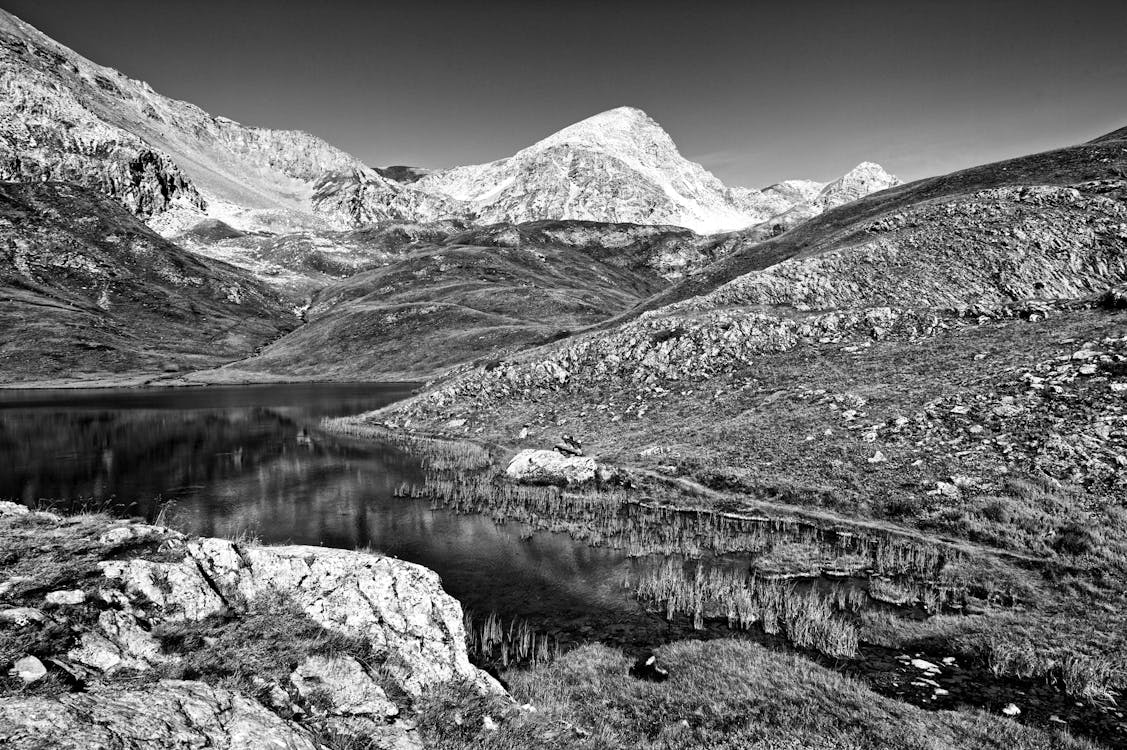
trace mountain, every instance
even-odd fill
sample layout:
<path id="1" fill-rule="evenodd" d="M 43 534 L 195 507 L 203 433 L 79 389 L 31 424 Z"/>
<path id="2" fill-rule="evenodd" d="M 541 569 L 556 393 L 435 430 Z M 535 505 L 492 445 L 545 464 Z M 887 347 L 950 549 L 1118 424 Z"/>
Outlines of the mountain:
<path id="1" fill-rule="evenodd" d="M 97 191 L 63 183 L 0 183 L 0 378 L 7 382 L 64 377 L 74 381 L 106 374 L 157 373 L 164 369 L 201 369 L 242 357 L 293 328 L 295 318 L 276 295 L 246 273 L 226 264 L 195 256 L 160 237 L 116 202 Z"/>
<path id="2" fill-rule="evenodd" d="M 347 229 L 382 221 L 426 222 L 455 219 L 485 224 L 567 219 L 681 226 L 702 234 L 743 229 L 794 209 L 787 222 L 813 215 L 841 198 L 889 185 L 892 178 L 852 179 L 861 167 L 837 182 L 832 195 L 815 195 L 828 186 L 806 181 L 788 181 L 760 190 L 727 187 L 699 165 L 684 159 L 668 134 L 642 111 L 624 106 L 580 121 L 503 160 L 433 172 L 403 165 L 373 170 L 352 156 L 307 133 L 247 126 L 156 93 L 149 85 L 89 61 L 10 14 L 0 13 L 0 180 L 67 180 L 103 191 L 165 235 L 176 235 L 202 219 L 218 219 L 238 230 L 276 232 Z"/>
<path id="3" fill-rule="evenodd" d="M 245 126 L 229 119 L 208 114 L 195 105 L 161 96 L 146 84 L 89 61 L 10 14 L 0 10 L 0 179 L 19 181 L 60 180 L 86 185 L 106 193 L 165 233 L 176 233 L 205 217 L 219 218 L 237 228 L 281 230 L 330 226 L 334 221 L 317 216 L 313 202 L 315 185 L 328 174 L 358 170 L 395 193 L 403 190 L 353 157 L 307 133 Z"/>
<path id="4" fill-rule="evenodd" d="M 739 229 L 767 220 L 801 202 L 814 200 L 823 186 L 809 181 L 788 181 L 759 191 L 742 188 L 729 189 L 703 167 L 682 157 L 670 136 L 642 110 L 622 106 L 590 117 L 566 128 L 505 159 L 481 165 L 459 167 L 430 174 L 413 183 L 417 189 L 447 196 L 466 205 L 480 223 L 523 222 L 544 219 L 569 219 L 683 226 L 703 235 Z M 838 188 L 834 195 L 862 186 L 861 180 L 852 180 L 847 188 Z"/>

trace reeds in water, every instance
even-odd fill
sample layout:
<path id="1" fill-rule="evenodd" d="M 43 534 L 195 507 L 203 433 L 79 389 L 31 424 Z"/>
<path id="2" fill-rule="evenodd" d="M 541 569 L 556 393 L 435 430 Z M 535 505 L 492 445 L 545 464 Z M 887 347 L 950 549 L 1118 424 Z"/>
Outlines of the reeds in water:
<path id="1" fill-rule="evenodd" d="M 837 586 L 831 595 L 825 596 L 813 590 L 803 590 L 793 584 L 764 581 L 743 571 L 708 568 L 698 563 L 691 574 L 686 573 L 682 562 L 668 559 L 661 567 L 642 576 L 636 591 L 639 598 L 662 605 L 669 620 L 677 613 L 693 617 L 694 627 L 702 627 L 705 618 L 726 618 L 730 628 L 749 629 L 757 623 L 768 634 L 781 634 L 797 647 L 815 649 L 830 656 L 848 658 L 857 655 L 857 627 L 834 614 L 837 609 L 853 612 L 860 608 L 864 595 L 846 591 L 846 586 Z"/>
<path id="2" fill-rule="evenodd" d="M 498 664 L 506 668 L 512 665 L 530 665 L 546 663 L 556 659 L 560 653 L 560 646 L 557 639 L 543 633 L 538 633 L 524 618 L 514 618 L 506 624 L 495 611 L 483 618 L 477 618 L 473 613 L 466 611 L 463 618 L 466 635 L 467 646 L 470 656 L 482 662 Z"/>

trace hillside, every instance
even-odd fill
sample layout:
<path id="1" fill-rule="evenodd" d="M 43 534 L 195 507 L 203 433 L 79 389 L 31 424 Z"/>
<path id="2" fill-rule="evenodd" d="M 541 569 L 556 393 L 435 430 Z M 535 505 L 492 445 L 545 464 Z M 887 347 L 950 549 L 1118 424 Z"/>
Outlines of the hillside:
<path id="1" fill-rule="evenodd" d="M 983 616 L 932 617 L 917 626 L 870 621 L 859 636 L 907 651 L 931 648 L 980 660 L 997 674 L 1033 676 L 1112 698 L 1127 687 L 1122 600 L 1127 594 L 1127 522 L 1121 508 L 1127 485 L 1127 402 L 1127 329 L 1123 286 L 1127 280 L 1127 151 L 1120 140 L 1104 140 L 888 189 L 825 213 L 769 241 L 734 245 L 734 250 L 610 323 L 440 382 L 412 399 L 357 419 L 354 424 L 471 437 L 516 449 L 553 446 L 564 433 L 577 437 L 588 455 L 678 489 L 677 504 L 745 515 L 790 514 L 855 534 L 904 533 L 956 560 L 942 576 L 945 590 L 979 591 Z"/>
<path id="2" fill-rule="evenodd" d="M 867 227 L 902 210 L 977 192 L 1023 186 L 1063 186 L 1094 181 L 1124 179 L 1123 148 L 1124 130 L 1089 143 L 986 165 L 893 187 L 866 196 L 812 218 L 782 235 L 763 241 L 763 235 L 754 231 L 727 235 L 726 240 L 731 250 L 724 258 L 646 303 L 646 309 L 653 309 L 711 291 L 744 274 L 755 272 L 794 257 L 809 257 L 857 243 L 864 237 Z M 942 237 L 942 223 L 934 230 Z"/>
<path id="3" fill-rule="evenodd" d="M 6 382 L 54 378 L 80 379 L 108 373 L 148 373 L 209 367 L 244 356 L 293 327 L 295 319 L 273 292 L 236 267 L 198 257 L 164 240 L 112 200 L 96 192 L 63 183 L 0 184 L 0 376 Z"/>
<path id="4" fill-rule="evenodd" d="M 436 242 L 418 241 L 397 249 L 398 257 L 387 265 L 353 274 L 316 292 L 304 314 L 305 324 L 252 357 L 216 372 L 198 375 L 206 379 L 279 377 L 305 379 L 422 380 L 466 361 L 487 362 L 526 346 L 561 338 L 624 311 L 668 284 L 651 264 L 658 252 L 646 241 L 665 237 L 644 227 L 619 227 L 618 232 L 624 239 L 634 230 L 641 234 L 617 248 L 599 243 L 606 227 L 587 227 L 588 246 L 579 241 L 582 232 L 565 224 L 555 228 L 560 235 L 572 238 L 572 244 L 547 240 L 551 227 L 500 227 L 487 238 L 483 230 L 468 230 Z M 509 236 L 509 242 L 500 242 L 499 235 Z"/>

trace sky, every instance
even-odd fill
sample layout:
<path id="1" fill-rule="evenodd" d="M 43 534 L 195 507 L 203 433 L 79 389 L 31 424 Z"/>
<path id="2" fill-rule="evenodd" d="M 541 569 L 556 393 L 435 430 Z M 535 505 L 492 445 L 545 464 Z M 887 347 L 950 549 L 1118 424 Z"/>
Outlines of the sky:
<path id="1" fill-rule="evenodd" d="M 908 180 L 1083 141 L 1127 125 L 1127 0 L 976 0 L 878 0 L 670 1 L 427 0 L 0 0 L 0 6 L 92 60 L 149 83 L 158 91 L 247 124 L 308 130 L 374 166 L 401 164 L 438 168 L 500 159 L 567 125 L 606 109 L 626 105 L 642 108 L 671 134 L 683 155 L 702 164 L 729 185 L 760 187 L 789 178 L 829 180 L 867 159 Z"/>

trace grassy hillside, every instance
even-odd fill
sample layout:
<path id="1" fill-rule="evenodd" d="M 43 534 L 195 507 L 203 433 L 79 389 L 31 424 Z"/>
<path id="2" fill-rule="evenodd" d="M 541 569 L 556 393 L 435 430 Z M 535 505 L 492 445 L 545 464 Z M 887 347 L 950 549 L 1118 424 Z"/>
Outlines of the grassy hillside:
<path id="1" fill-rule="evenodd" d="M 95 192 L 63 183 L 0 183 L 0 380 L 9 382 L 51 377 L 79 378 L 101 373 L 160 372 L 165 369 L 197 369 L 240 358 L 291 328 L 294 319 L 274 293 L 239 269 L 189 253 L 158 236 L 113 201 Z"/>
<path id="2" fill-rule="evenodd" d="M 226 368 L 229 373 L 255 373 L 287 377 L 373 380 L 423 379 L 452 366 L 469 361 L 487 362 L 521 347 L 561 338 L 630 307 L 662 287 L 666 282 L 642 263 L 631 263 L 624 252 L 605 251 L 601 260 L 580 251 L 547 247 L 431 246 L 413 250 L 394 264 L 352 276 L 316 292 L 306 313 L 306 324 L 253 357 Z"/>
<path id="3" fill-rule="evenodd" d="M 924 587 L 966 592 L 972 605 L 953 614 L 933 610 L 920 622 L 866 615 L 859 627 L 861 640 L 897 648 L 953 652 L 998 674 L 1037 678 L 1086 701 L 1117 700 L 1127 686 L 1124 598 L 1127 594 L 1127 521 L 1121 501 L 1127 491 L 1127 320 L 1122 286 L 1127 277 L 1127 148 L 1115 140 L 1018 159 L 888 190 L 835 210 L 772 240 L 737 250 L 611 323 L 456 376 L 407 401 L 358 420 L 395 429 L 463 436 L 508 448 L 551 447 L 564 433 L 578 437 L 587 453 L 645 479 L 640 489 L 616 494 L 602 502 L 662 502 L 740 514 L 793 517 L 872 540 L 885 533 L 903 534 L 945 561 Z M 833 570 L 834 559 L 812 550 L 782 548 L 771 553 L 816 570 Z M 653 480 L 668 487 L 676 497 L 654 492 Z"/>

